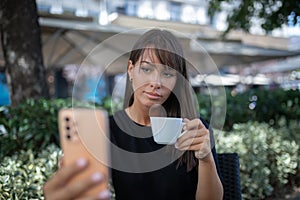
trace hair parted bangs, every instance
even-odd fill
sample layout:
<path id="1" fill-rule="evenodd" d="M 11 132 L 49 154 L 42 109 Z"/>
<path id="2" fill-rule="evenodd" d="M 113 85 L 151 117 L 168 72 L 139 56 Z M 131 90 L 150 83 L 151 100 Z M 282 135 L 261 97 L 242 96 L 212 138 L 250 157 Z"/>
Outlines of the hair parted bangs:
<path id="1" fill-rule="evenodd" d="M 150 50 L 159 59 L 162 64 L 167 65 L 182 73 L 182 69 L 185 69 L 185 66 L 183 50 L 181 45 L 179 41 L 170 32 L 165 30 L 154 29 L 147 32 L 141 36 L 134 46 L 130 56 L 130 60 L 135 64 L 138 60 L 144 54 L 146 50 Z"/>

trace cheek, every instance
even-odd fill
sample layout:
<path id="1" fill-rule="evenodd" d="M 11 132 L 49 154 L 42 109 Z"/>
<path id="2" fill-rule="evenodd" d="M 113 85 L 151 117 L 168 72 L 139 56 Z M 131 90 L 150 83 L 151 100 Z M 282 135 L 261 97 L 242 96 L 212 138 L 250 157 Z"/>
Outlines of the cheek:
<path id="1" fill-rule="evenodd" d="M 163 84 L 165 88 L 166 88 L 171 91 L 173 90 L 176 84 L 176 79 L 174 80 L 170 80 L 166 82 Z"/>
<path id="2" fill-rule="evenodd" d="M 146 88 L 147 82 L 140 80 L 135 80 L 132 85 L 134 93 L 135 92 L 142 91 L 145 86 Z"/>
<path id="3" fill-rule="evenodd" d="M 175 86 L 175 84 L 172 85 L 164 86 L 163 93 L 164 100 L 166 100 L 171 94 L 172 93 Z"/>

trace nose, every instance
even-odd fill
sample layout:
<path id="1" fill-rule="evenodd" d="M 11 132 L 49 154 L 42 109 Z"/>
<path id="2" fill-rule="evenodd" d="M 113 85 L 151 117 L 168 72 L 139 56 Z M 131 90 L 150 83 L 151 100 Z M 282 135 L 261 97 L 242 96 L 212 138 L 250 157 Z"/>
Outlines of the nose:
<path id="1" fill-rule="evenodd" d="M 157 89 L 161 88 L 161 78 L 159 73 L 155 73 L 155 74 L 152 79 L 151 82 L 151 87 L 155 87 L 153 88 Z"/>

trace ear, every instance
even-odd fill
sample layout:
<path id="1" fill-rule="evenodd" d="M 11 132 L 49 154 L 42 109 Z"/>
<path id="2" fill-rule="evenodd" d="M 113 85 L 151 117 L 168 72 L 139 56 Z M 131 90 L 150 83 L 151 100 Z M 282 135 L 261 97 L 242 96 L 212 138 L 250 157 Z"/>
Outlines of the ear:
<path id="1" fill-rule="evenodd" d="M 128 66 L 127 70 L 129 78 L 130 79 L 132 79 L 133 75 L 133 69 L 134 67 L 131 60 L 128 61 Z"/>

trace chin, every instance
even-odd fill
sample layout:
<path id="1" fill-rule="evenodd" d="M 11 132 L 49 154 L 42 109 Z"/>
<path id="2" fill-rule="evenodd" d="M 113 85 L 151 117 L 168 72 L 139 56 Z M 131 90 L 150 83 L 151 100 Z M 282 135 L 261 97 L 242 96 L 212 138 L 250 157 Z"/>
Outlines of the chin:
<path id="1" fill-rule="evenodd" d="M 158 104 L 162 105 L 164 103 L 161 101 L 151 101 L 146 103 L 143 105 L 147 105 L 145 106 L 150 107 L 156 104 Z"/>

